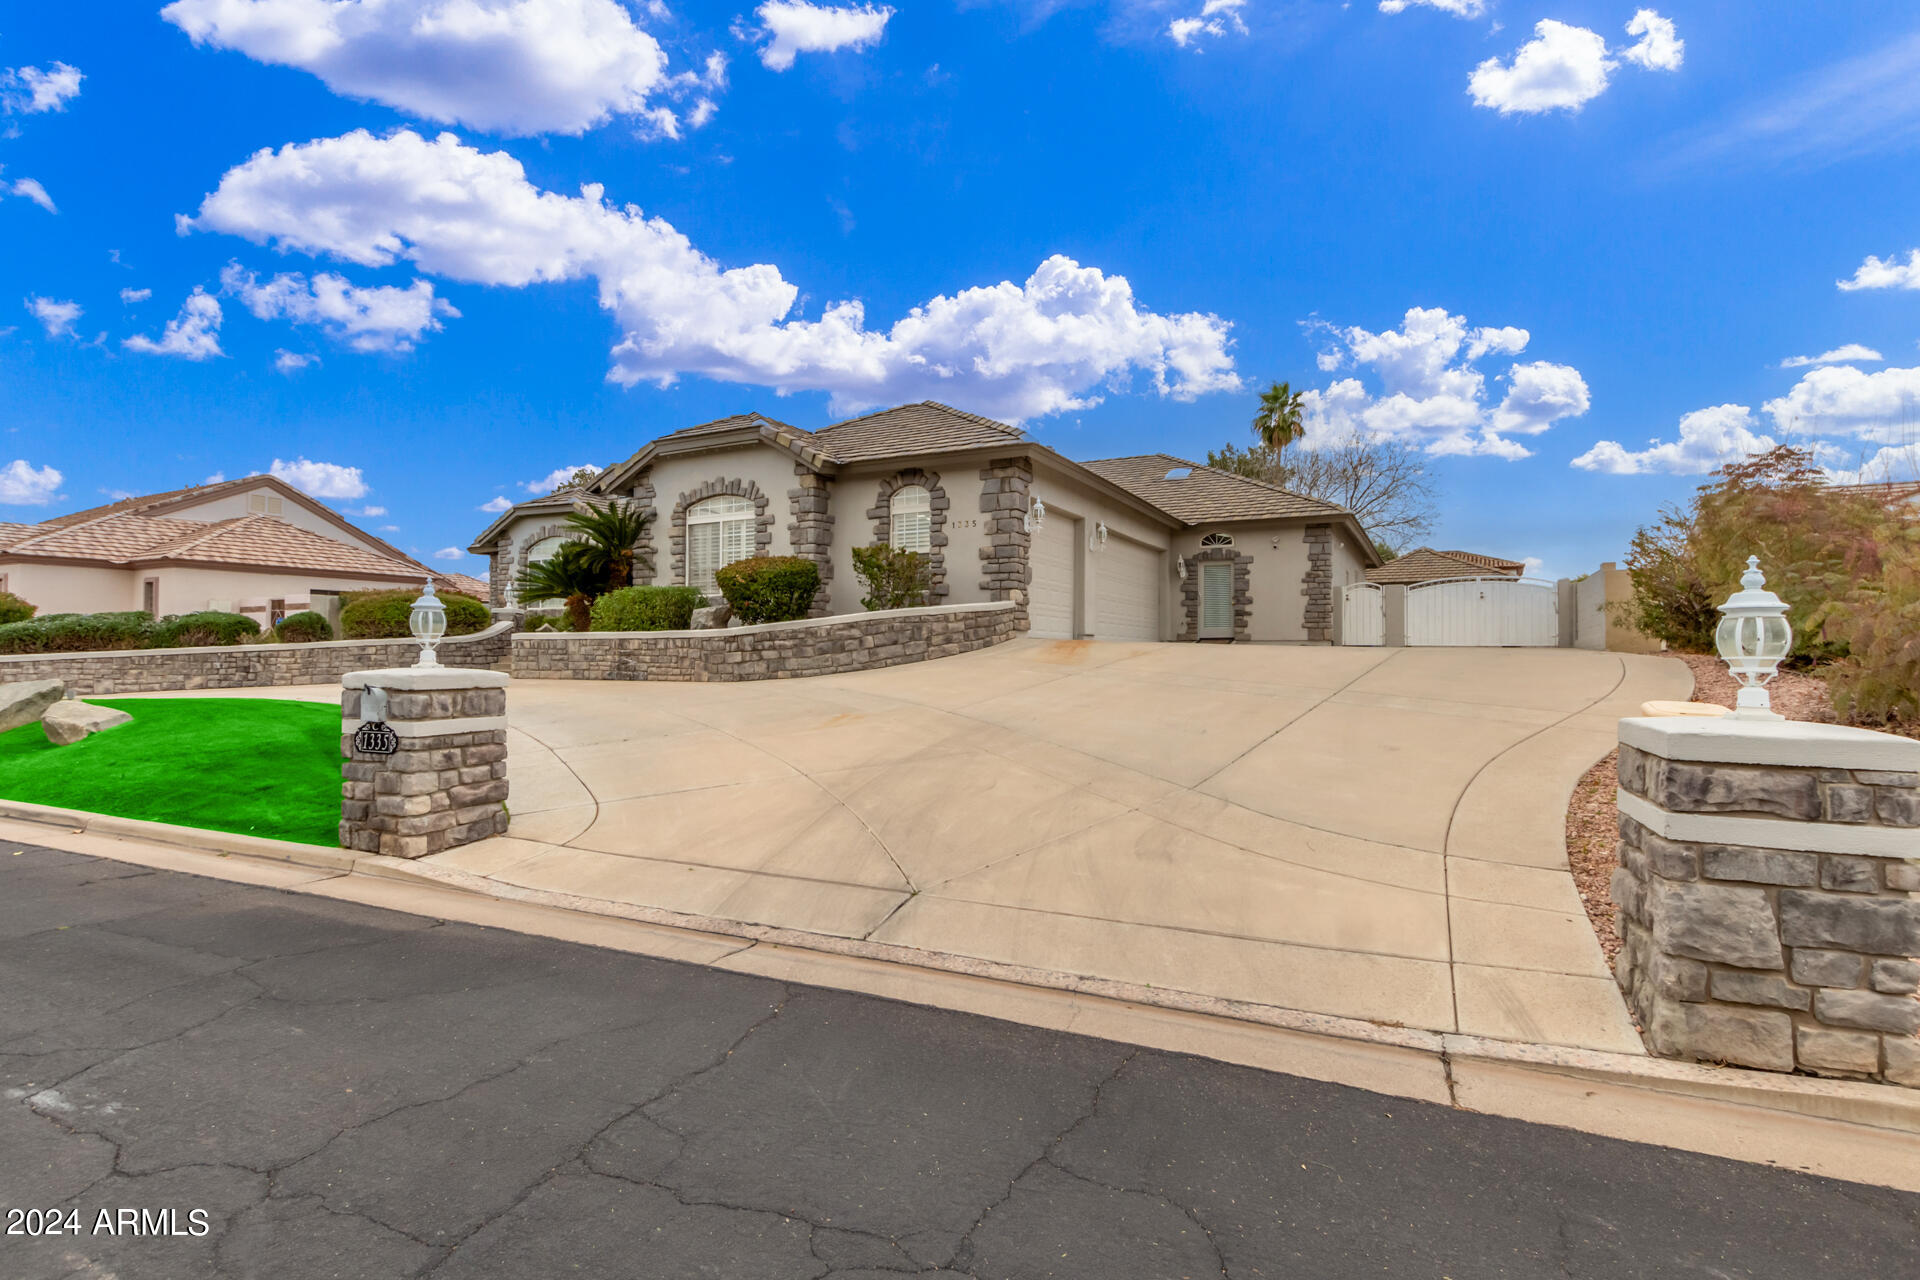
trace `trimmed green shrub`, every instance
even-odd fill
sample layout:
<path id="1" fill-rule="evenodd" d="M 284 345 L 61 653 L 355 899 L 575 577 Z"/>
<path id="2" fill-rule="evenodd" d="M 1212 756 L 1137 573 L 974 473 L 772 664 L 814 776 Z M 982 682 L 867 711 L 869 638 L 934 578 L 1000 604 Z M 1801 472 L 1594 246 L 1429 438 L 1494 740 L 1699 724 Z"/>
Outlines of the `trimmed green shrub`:
<path id="1" fill-rule="evenodd" d="M 332 627 L 321 613 L 310 611 L 304 611 L 290 615 L 284 619 L 276 630 L 276 639 L 282 643 L 309 643 L 327 641 L 334 639 Z"/>
<path id="2" fill-rule="evenodd" d="M 140 649 L 151 647 L 158 633 L 158 625 L 143 611 L 130 611 L 89 615 L 67 614 L 50 615 L 0 626 L 0 653 L 50 653 Z"/>
<path id="3" fill-rule="evenodd" d="M 873 546 L 852 548 L 853 566 L 868 590 L 861 604 L 870 611 L 926 606 L 931 588 L 931 561 L 925 553 L 907 551 L 882 544 Z"/>
<path id="4" fill-rule="evenodd" d="M 806 617 L 819 587 L 819 571 L 816 563 L 808 558 L 789 556 L 764 556 L 739 560 L 720 568 L 716 575 L 717 585 L 736 616 L 746 625 L 788 621 Z"/>
<path id="5" fill-rule="evenodd" d="M 259 623 L 241 614 L 225 612 L 203 611 L 184 615 L 170 616 L 161 619 L 151 643 L 152 647 L 175 648 L 232 645 L 258 640 L 261 630 Z"/>
<path id="6" fill-rule="evenodd" d="M 417 589 L 344 592 L 341 619 L 342 638 L 353 639 L 408 638 L 412 602 L 421 594 Z M 447 612 L 447 636 L 470 634 L 482 630 L 492 623 L 492 616 L 486 605 L 473 597 L 458 593 L 436 592 Z"/>
<path id="7" fill-rule="evenodd" d="M 37 611 L 35 606 L 8 592 L 0 591 L 0 625 L 24 621 L 32 618 Z"/>
<path id="8" fill-rule="evenodd" d="M 590 629 L 594 631 L 644 631 L 685 630 L 690 628 L 692 613 L 707 604 L 704 594 L 696 588 L 672 586 L 639 586 L 617 589 L 602 596 L 592 604 Z"/>

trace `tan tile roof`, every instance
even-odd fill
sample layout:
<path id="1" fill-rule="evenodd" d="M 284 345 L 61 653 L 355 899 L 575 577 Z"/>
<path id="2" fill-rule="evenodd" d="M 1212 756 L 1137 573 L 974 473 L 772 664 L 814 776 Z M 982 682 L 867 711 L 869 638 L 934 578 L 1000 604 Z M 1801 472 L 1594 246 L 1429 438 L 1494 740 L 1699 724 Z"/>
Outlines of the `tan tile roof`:
<path id="1" fill-rule="evenodd" d="M 1017 428 L 935 402 L 929 401 L 884 410 L 829 426 L 814 434 L 814 438 L 832 459 L 845 462 L 1021 443 L 1025 439 Z"/>
<path id="2" fill-rule="evenodd" d="M 132 514 L 112 514 L 79 524 L 59 523 L 29 527 L 32 532 L 4 547 L 8 558 L 46 557 L 91 560 L 112 564 L 164 561 L 225 564 L 303 570 L 339 576 L 425 576 L 416 564 L 308 531 L 269 516 L 252 515 L 213 522 L 148 517 Z"/>
<path id="3" fill-rule="evenodd" d="M 38 531 L 40 527 L 33 525 L 0 522 L 0 549 L 10 546 L 15 542 Z"/>
<path id="4" fill-rule="evenodd" d="M 803 438 L 812 434 L 800 429 L 756 413 L 734 415 L 677 430 L 661 437 L 662 440 L 707 434 L 715 434 L 738 429 L 757 427 L 763 423 L 777 429 L 790 431 Z"/>
<path id="5" fill-rule="evenodd" d="M 135 495 L 106 504 L 52 518 L 41 523 L 41 527 L 63 527 L 99 519 L 112 514 L 129 513 L 170 502 L 201 491 L 211 494 L 251 481 L 260 480 L 259 476 L 248 476 L 240 480 L 223 482 L 212 485 L 191 486 L 149 495 Z"/>
<path id="6" fill-rule="evenodd" d="M 1343 514 L 1343 508 L 1259 481 L 1161 453 L 1088 461 L 1080 465 L 1189 525 L 1226 521 Z M 1182 469 L 1189 473 L 1174 480 L 1167 476 Z"/>
<path id="7" fill-rule="evenodd" d="M 1367 572 L 1368 581 L 1382 584 L 1409 584 L 1450 578 L 1493 575 L 1519 576 L 1524 570 L 1524 563 L 1467 552 L 1438 550 L 1422 546 Z"/>
<path id="8" fill-rule="evenodd" d="M 473 596 L 483 601 L 487 600 L 491 593 L 490 585 L 471 575 L 456 573 L 440 573 L 435 575 L 436 586 L 441 589 L 454 591 Z"/>

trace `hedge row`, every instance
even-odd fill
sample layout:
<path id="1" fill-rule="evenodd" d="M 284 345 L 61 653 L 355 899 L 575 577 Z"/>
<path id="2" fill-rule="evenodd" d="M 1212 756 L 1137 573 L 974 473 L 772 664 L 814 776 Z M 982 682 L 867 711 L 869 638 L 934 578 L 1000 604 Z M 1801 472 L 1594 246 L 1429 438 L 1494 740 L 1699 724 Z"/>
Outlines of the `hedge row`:
<path id="1" fill-rule="evenodd" d="M 736 616 L 744 626 L 804 619 L 809 613 L 820 582 L 818 565 L 812 560 L 794 556 L 761 556 L 739 560 L 720 568 L 715 581 Z"/>
<path id="2" fill-rule="evenodd" d="M 668 586 L 640 586 L 617 589 L 601 596 L 592 604 L 590 630 L 595 631 L 656 631 L 689 629 L 693 612 L 707 604 L 704 594 L 696 588 Z"/>
<path id="3" fill-rule="evenodd" d="M 260 624 L 242 614 L 205 612 L 154 619 L 140 610 L 97 614 L 53 614 L 0 626 L 0 654 L 26 654 L 190 647 L 239 644 L 259 638 Z"/>
<path id="4" fill-rule="evenodd" d="M 342 595 L 341 630 L 345 639 L 373 639 L 406 638 L 410 636 L 409 624 L 412 604 L 419 594 L 416 589 L 347 592 Z M 468 635 L 484 629 L 494 621 L 487 606 L 471 596 L 454 593 L 437 594 L 447 613 L 447 636 Z"/>

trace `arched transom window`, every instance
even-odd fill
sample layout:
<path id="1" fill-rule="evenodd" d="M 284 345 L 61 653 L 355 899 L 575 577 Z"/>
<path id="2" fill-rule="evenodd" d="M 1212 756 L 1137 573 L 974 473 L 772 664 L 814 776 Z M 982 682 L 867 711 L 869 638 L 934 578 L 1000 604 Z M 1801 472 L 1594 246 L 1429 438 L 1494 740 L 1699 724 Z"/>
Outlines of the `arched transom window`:
<path id="1" fill-rule="evenodd" d="M 703 500 L 686 511 L 687 556 L 685 584 L 702 590 L 712 599 L 718 596 L 715 574 L 719 568 L 754 555 L 757 508 L 753 499 L 724 495 Z"/>
<path id="2" fill-rule="evenodd" d="M 525 558 L 529 565 L 545 561 L 553 557 L 567 540 L 564 536 L 550 536 L 538 540 L 528 547 Z"/>
<path id="3" fill-rule="evenodd" d="M 1200 544 L 1204 548 L 1221 547 L 1234 547 L 1234 539 L 1231 534 L 1215 532 L 1207 534 L 1202 537 Z"/>
<path id="4" fill-rule="evenodd" d="M 894 548 L 914 552 L 929 552 L 931 548 L 931 519 L 930 496 L 927 488 L 919 485 L 907 485 L 898 489 L 891 495 L 889 515 L 891 544 Z"/>

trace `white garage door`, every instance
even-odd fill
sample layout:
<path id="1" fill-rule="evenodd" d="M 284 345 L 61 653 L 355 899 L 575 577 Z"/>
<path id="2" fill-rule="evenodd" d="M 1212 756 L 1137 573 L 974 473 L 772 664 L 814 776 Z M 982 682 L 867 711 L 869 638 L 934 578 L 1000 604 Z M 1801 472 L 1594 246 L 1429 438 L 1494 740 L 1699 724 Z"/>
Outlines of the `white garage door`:
<path id="1" fill-rule="evenodd" d="M 1157 641 L 1160 637 L 1160 553 L 1143 545 L 1112 537 L 1093 558 L 1094 586 L 1096 595 L 1094 636 L 1099 639 Z"/>
<path id="2" fill-rule="evenodd" d="M 1042 638 L 1074 638 L 1075 625 L 1077 521 L 1054 515 L 1033 532 L 1031 550 L 1032 583 L 1029 609 L 1030 635 Z"/>

